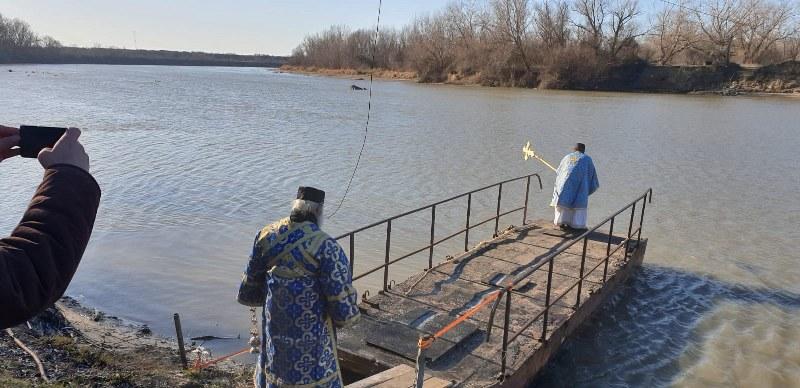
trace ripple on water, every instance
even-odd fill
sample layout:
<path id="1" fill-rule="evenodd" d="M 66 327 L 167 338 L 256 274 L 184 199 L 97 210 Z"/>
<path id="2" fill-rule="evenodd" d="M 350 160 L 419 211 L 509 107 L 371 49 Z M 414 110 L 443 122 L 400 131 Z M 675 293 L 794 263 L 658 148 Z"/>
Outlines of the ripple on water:
<path id="1" fill-rule="evenodd" d="M 578 387 L 615 386 L 637 386 L 645 387 L 674 385 L 683 386 L 766 386 L 775 387 L 798 386 L 800 370 L 800 351 L 797 345 L 800 335 L 800 295 L 763 288 L 752 288 L 728 283 L 710 277 L 658 266 L 645 265 L 633 279 L 576 332 L 575 336 L 564 343 L 561 350 L 533 385 L 537 387 L 560 386 Z"/>
<path id="2" fill-rule="evenodd" d="M 648 205 L 644 236 L 649 237 L 647 262 L 670 268 L 650 266 L 574 339 L 548 368 L 539 385 L 638 386 L 735 382 L 711 373 L 715 367 L 737 369 L 737 379 L 778 384 L 797 377 L 796 315 L 800 276 L 795 245 L 800 239 L 800 184 L 797 100 L 753 99 L 634 94 L 554 92 L 498 88 L 469 88 L 376 81 L 367 147 L 347 201 L 335 219 L 328 219 L 324 229 L 335 234 L 494 182 L 543 170 L 538 164 L 521 161 L 519 149 L 528 139 L 554 163 L 577 141 L 585 142 L 597 166 L 602 188 L 591 198 L 590 222 L 598 221 L 650 186 L 655 189 L 654 205 Z M 172 335 L 171 313 L 181 311 L 187 332 L 247 332 L 247 311 L 231 302 L 256 229 L 284 215 L 297 185 L 316 185 L 326 190 L 332 204 L 340 200 L 363 139 L 367 95 L 350 91 L 350 80 L 271 73 L 267 70 L 154 66 L 36 65 L 0 75 L 0 102 L 2 124 L 74 125 L 84 129 L 82 138 L 92 158 L 92 168 L 104 192 L 91 243 L 68 293 L 86 295 L 85 301 L 112 314 L 147 322 L 157 334 Z M 42 173 L 35 161 L 15 158 L 0 165 L 0 228 L 7 233 L 15 226 Z M 382 263 L 383 231 L 359 237 L 356 269 Z M 464 226 L 464 202 L 436 209 L 439 238 Z M 544 190 L 530 195 L 530 218 L 551 217 L 552 176 L 543 171 Z M 395 224 L 392 252 L 412 251 L 428 240 L 410 238 L 425 218 L 414 224 Z M 494 192 L 473 197 L 473 221 L 494 213 Z M 521 204 L 522 196 L 510 185 L 503 188 L 503 200 Z M 456 243 L 437 249 L 435 261 L 460 249 Z M 751 352 L 742 337 L 753 336 L 758 352 Z M 415 270 L 399 269 L 391 274 L 401 280 Z M 763 364 L 767 372 L 746 374 Z M 26 77 L 23 72 L 36 68 L 37 76 Z M 519 223 L 516 215 L 502 222 Z"/>

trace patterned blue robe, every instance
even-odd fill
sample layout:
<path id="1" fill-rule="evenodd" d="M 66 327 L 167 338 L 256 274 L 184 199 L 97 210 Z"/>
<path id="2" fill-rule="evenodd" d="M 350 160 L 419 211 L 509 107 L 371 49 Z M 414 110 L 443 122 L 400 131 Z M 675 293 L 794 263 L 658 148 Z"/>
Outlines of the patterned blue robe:
<path id="1" fill-rule="evenodd" d="M 239 290 L 238 301 L 244 305 L 257 307 L 263 305 L 261 350 L 254 378 L 255 387 L 343 387 L 337 357 L 333 326 L 341 327 L 356 321 L 359 316 L 356 291 L 353 287 L 348 259 L 339 244 L 322 231 L 314 222 L 292 222 L 287 218 L 266 227 L 257 235 L 251 256 Z"/>
<path id="2" fill-rule="evenodd" d="M 550 205 L 576 209 L 584 209 L 588 207 L 588 197 L 599 188 L 599 182 L 592 159 L 588 156 L 580 152 L 576 151 L 565 156 L 560 163 L 558 169 L 554 189 L 553 197 Z"/>

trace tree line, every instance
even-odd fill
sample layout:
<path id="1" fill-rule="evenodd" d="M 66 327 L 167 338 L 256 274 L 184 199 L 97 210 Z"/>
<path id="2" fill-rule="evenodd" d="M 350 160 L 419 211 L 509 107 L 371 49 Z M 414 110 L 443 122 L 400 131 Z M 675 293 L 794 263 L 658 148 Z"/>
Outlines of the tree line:
<path id="1" fill-rule="evenodd" d="M 737 64 L 771 64 L 797 59 L 800 54 L 800 21 L 798 0 L 658 0 L 655 9 L 645 12 L 636 0 L 456 0 L 434 14 L 415 18 L 410 24 L 398 29 L 382 29 L 376 37 L 375 30 L 362 29 L 352 30 L 344 26 L 333 26 L 322 32 L 307 36 L 293 52 L 289 63 L 304 66 L 363 69 L 373 67 L 416 72 L 423 83 L 471 79 L 486 85 L 568 88 L 573 84 L 606 76 L 610 68 L 632 64 L 673 65 L 712 65 L 726 67 Z"/>
<path id="2" fill-rule="evenodd" d="M 278 67 L 285 63 L 285 57 L 257 55 L 217 54 L 199 52 L 190 52 L 163 50 L 134 50 L 109 47 L 70 47 L 62 45 L 58 40 L 46 35 L 40 35 L 33 31 L 29 24 L 19 19 L 5 17 L 0 13 L 0 63 L 40 63 L 61 64 L 65 63 L 84 64 L 180 65 L 199 66 L 233 66 Z"/>
<path id="3" fill-rule="evenodd" d="M 13 18 L 8 18 L 0 14 L 0 51 L 7 53 L 11 53 L 32 48 L 38 48 L 61 47 L 61 43 L 49 36 L 40 36 L 32 30 L 29 24 L 19 19 Z"/>

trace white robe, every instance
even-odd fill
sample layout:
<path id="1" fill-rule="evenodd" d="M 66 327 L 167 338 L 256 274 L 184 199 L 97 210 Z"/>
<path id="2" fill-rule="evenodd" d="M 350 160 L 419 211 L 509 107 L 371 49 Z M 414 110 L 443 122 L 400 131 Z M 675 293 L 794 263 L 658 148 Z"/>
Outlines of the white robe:
<path id="1" fill-rule="evenodd" d="M 556 206 L 555 211 L 554 224 L 559 225 L 565 224 L 573 228 L 578 229 L 586 228 L 588 211 L 587 208 L 569 208 L 560 206 Z"/>

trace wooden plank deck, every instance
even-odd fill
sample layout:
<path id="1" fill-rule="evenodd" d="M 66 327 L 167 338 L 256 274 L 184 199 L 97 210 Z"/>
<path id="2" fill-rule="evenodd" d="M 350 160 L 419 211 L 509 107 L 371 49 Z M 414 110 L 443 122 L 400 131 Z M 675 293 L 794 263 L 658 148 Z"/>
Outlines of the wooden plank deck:
<path id="1" fill-rule="evenodd" d="M 434 266 L 431 270 L 417 274 L 390 289 L 361 302 L 362 318 L 355 326 L 338 332 L 339 354 L 343 368 L 362 375 L 370 375 L 401 365 L 413 366 L 417 339 L 420 334 L 431 334 L 441 328 L 430 322 L 447 322 L 479 301 L 483 296 L 497 288 L 494 284 L 542 260 L 578 235 L 555 229 L 548 221 L 538 221 L 526 226 L 509 230 L 492 240 L 482 243 L 464 254 Z M 631 269 L 641 262 L 646 244 L 645 239 L 626 257 L 623 247 L 609 259 L 607 282 L 603 283 L 603 260 L 606 256 L 608 235 L 600 233 L 590 235 L 586 248 L 585 278 L 581 291 L 581 304 L 576 309 L 577 287 L 570 288 L 579 278 L 583 242 L 576 243 L 555 259 L 552 280 L 551 301 L 565 295 L 550 308 L 546 340 L 542 342 L 542 319 L 523 330 L 524 324 L 544 310 L 548 268 L 546 264 L 529 277 L 530 282 L 519 287 L 512 296 L 510 327 L 513 333 L 522 332 L 518 340 L 509 344 L 508 351 L 507 378 L 501 383 L 499 379 L 505 304 L 500 303 L 495 317 L 491 337 L 486 342 L 486 330 L 489 322 L 490 308 L 484 308 L 467 320 L 473 331 L 439 339 L 437 355 L 425 371 L 446 381 L 454 381 L 460 386 L 518 386 L 532 379 L 559 346 L 562 338 L 577 327 L 613 290 L 630 275 Z M 367 341 L 368 333 L 380 333 L 385 337 L 380 341 Z M 624 236 L 612 236 L 612 249 L 623 240 Z M 413 319 L 415 314 L 421 315 L 417 321 Z"/>
<path id="2" fill-rule="evenodd" d="M 372 387 L 387 388 L 410 388 L 415 387 L 416 377 L 416 371 L 414 367 L 402 364 L 390 369 L 346 386 L 346 388 L 368 388 Z M 453 386 L 452 382 L 428 375 L 426 375 L 423 384 L 423 388 L 447 388 Z"/>

